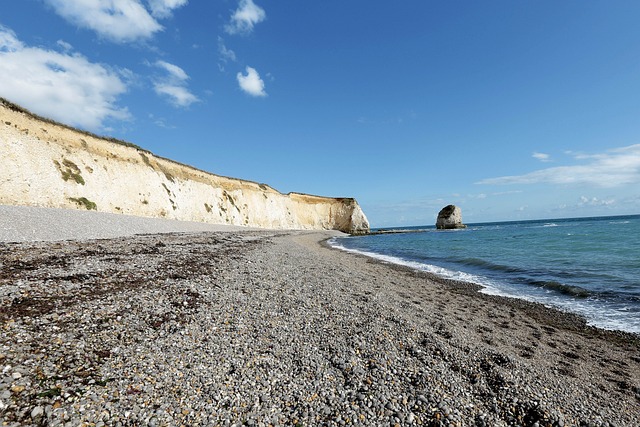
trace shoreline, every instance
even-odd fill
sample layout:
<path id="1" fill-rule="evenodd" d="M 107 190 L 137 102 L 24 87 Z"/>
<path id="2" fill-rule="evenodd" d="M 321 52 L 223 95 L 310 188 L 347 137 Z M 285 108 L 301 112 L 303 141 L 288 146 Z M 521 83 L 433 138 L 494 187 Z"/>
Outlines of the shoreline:
<path id="1" fill-rule="evenodd" d="M 585 327 L 578 317 L 524 301 L 480 294 L 475 285 L 443 280 L 425 273 L 333 249 L 322 243 L 333 233 L 271 230 L 143 235 L 97 240 L 0 244 L 0 416 L 9 426 L 82 424 L 209 425 L 244 423 L 251 425 L 457 425 L 462 426 L 555 425 L 634 425 L 640 410 L 640 345 L 626 334 Z"/>
<path id="2" fill-rule="evenodd" d="M 424 276 L 426 281 L 437 282 L 449 287 L 451 291 L 511 306 L 515 306 L 527 312 L 539 322 L 557 326 L 564 329 L 605 337 L 609 340 L 635 342 L 640 350 L 640 334 L 619 329 L 610 329 L 588 324 L 588 319 L 580 314 L 552 306 L 518 297 L 492 294 L 480 292 L 486 287 L 480 284 L 442 277 L 437 274 L 417 269 L 413 267 L 384 260 L 355 251 L 347 250 L 332 246 L 329 242 L 333 237 L 329 237 L 319 243 L 325 248 L 365 259 L 388 267 L 401 272 Z"/>
<path id="3" fill-rule="evenodd" d="M 357 237 L 337 238 L 330 242 L 335 248 L 351 253 L 363 255 L 388 263 L 401 265 L 430 273 L 444 279 L 474 283 L 481 287 L 481 293 L 539 303 L 564 312 L 574 313 L 585 319 L 587 324 L 600 329 L 621 331 L 640 336 L 639 302 L 632 261 L 629 257 L 629 252 L 633 247 L 633 239 L 622 240 L 617 251 L 610 247 L 606 250 L 598 249 L 597 240 L 588 246 L 594 260 L 593 264 L 576 255 L 580 250 L 573 250 L 571 245 L 585 245 L 588 234 L 576 234 L 576 224 L 569 224 L 566 232 L 562 227 L 546 234 L 547 225 L 541 225 L 535 220 L 536 226 L 506 230 L 507 234 L 535 240 L 543 249 L 545 239 L 565 239 L 552 250 L 546 249 L 530 253 L 518 245 L 519 239 L 509 239 L 505 247 L 492 247 L 495 242 L 488 234 L 493 234 L 492 228 L 477 230 L 477 234 L 466 234 L 444 238 L 435 235 L 420 237 L 370 239 Z M 599 222 L 579 226 L 601 227 L 609 222 L 611 217 L 602 217 Z M 611 237 L 602 239 L 599 244 L 616 246 Z M 637 222 L 624 227 L 636 227 Z M 488 248 L 483 248 L 484 237 Z M 622 249 L 623 244 L 628 244 L 629 248 Z M 521 252 L 520 258 L 512 255 Z M 629 220 L 619 223 L 630 224 Z M 610 257 L 604 263 L 605 255 Z"/>

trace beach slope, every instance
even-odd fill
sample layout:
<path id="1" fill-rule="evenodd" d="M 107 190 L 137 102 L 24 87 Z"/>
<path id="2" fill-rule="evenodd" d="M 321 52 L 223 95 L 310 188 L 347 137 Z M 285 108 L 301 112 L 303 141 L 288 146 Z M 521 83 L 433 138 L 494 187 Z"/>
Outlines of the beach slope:
<path id="1" fill-rule="evenodd" d="M 0 243 L 0 417 L 6 425 L 175 425 L 423 425 L 500 426 L 637 425 L 640 411 L 640 353 L 637 336 L 588 328 L 580 318 L 530 303 L 479 294 L 472 285 L 444 281 L 419 272 L 384 264 L 320 245 L 331 232 L 233 231 L 131 236 L 100 240 Z"/>

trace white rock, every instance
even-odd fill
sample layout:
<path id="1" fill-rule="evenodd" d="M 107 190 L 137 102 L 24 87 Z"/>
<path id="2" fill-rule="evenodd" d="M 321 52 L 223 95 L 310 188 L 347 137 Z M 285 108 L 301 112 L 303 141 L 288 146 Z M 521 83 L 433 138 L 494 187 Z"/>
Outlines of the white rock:
<path id="1" fill-rule="evenodd" d="M 44 408 L 41 406 L 36 406 L 31 412 L 31 417 L 33 421 L 40 419 L 44 414 Z"/>
<path id="2" fill-rule="evenodd" d="M 462 217 L 461 210 L 458 206 L 452 205 L 448 205 L 443 208 L 438 214 L 436 224 L 436 229 L 448 229 L 467 228 L 462 222 Z"/>

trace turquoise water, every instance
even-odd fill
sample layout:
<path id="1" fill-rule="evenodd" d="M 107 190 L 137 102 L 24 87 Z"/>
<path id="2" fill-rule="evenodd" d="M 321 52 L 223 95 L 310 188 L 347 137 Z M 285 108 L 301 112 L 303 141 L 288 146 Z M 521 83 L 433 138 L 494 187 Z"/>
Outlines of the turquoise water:
<path id="1" fill-rule="evenodd" d="M 420 232 L 337 238 L 331 242 L 333 246 L 434 273 L 441 276 L 481 284 L 485 293 L 521 298 L 581 314 L 593 325 L 608 329 L 617 329 L 640 334 L 640 215 L 626 216 L 476 224 L 461 230 L 436 231 L 433 227 L 412 227 L 406 229 Z"/>

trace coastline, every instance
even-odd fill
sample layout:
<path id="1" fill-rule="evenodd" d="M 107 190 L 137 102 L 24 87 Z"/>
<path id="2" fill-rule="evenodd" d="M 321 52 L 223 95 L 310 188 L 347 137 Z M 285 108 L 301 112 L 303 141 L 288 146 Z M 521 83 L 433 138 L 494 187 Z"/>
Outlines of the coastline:
<path id="1" fill-rule="evenodd" d="M 481 293 L 524 299 L 583 316 L 589 324 L 603 329 L 620 330 L 640 335 L 640 290 L 637 279 L 637 266 L 634 262 L 634 250 L 638 242 L 636 236 L 640 230 L 640 215 L 588 218 L 505 222 L 474 225 L 464 232 L 446 232 L 436 231 L 403 235 L 352 237 L 334 239 L 331 244 L 337 248 L 432 273 L 444 278 L 475 283 L 483 286 Z"/>
<path id="2" fill-rule="evenodd" d="M 581 314 L 564 310 L 560 308 L 521 298 L 504 295 L 482 292 L 485 286 L 475 283 L 438 276 L 437 274 L 374 257 L 355 251 L 332 246 L 329 242 L 333 237 L 329 237 L 321 242 L 322 246 L 330 250 L 336 250 L 357 257 L 361 257 L 372 262 L 387 266 L 388 268 L 412 275 L 423 276 L 426 282 L 433 282 L 443 285 L 453 292 L 488 300 L 496 304 L 501 304 L 516 307 L 526 313 L 540 323 L 590 335 L 600 336 L 609 341 L 636 342 L 640 350 L 640 334 L 618 329 L 610 329 L 588 324 L 588 320 Z"/>
<path id="3" fill-rule="evenodd" d="M 260 425 L 413 425 L 604 425 L 633 425 L 640 410 L 640 345 L 635 335 L 588 327 L 582 318 L 529 302 L 479 293 L 476 285 L 441 279 L 430 274 L 330 248 L 320 242 L 333 235 L 329 232 L 238 231 L 185 234 L 148 235 L 99 240 L 0 244 L 0 318 L 3 328 L 0 350 L 0 416 L 10 425 L 34 425 L 46 419 L 51 425 L 86 421 L 108 425 L 139 423 L 151 425 L 223 425 L 226 421 Z"/>

